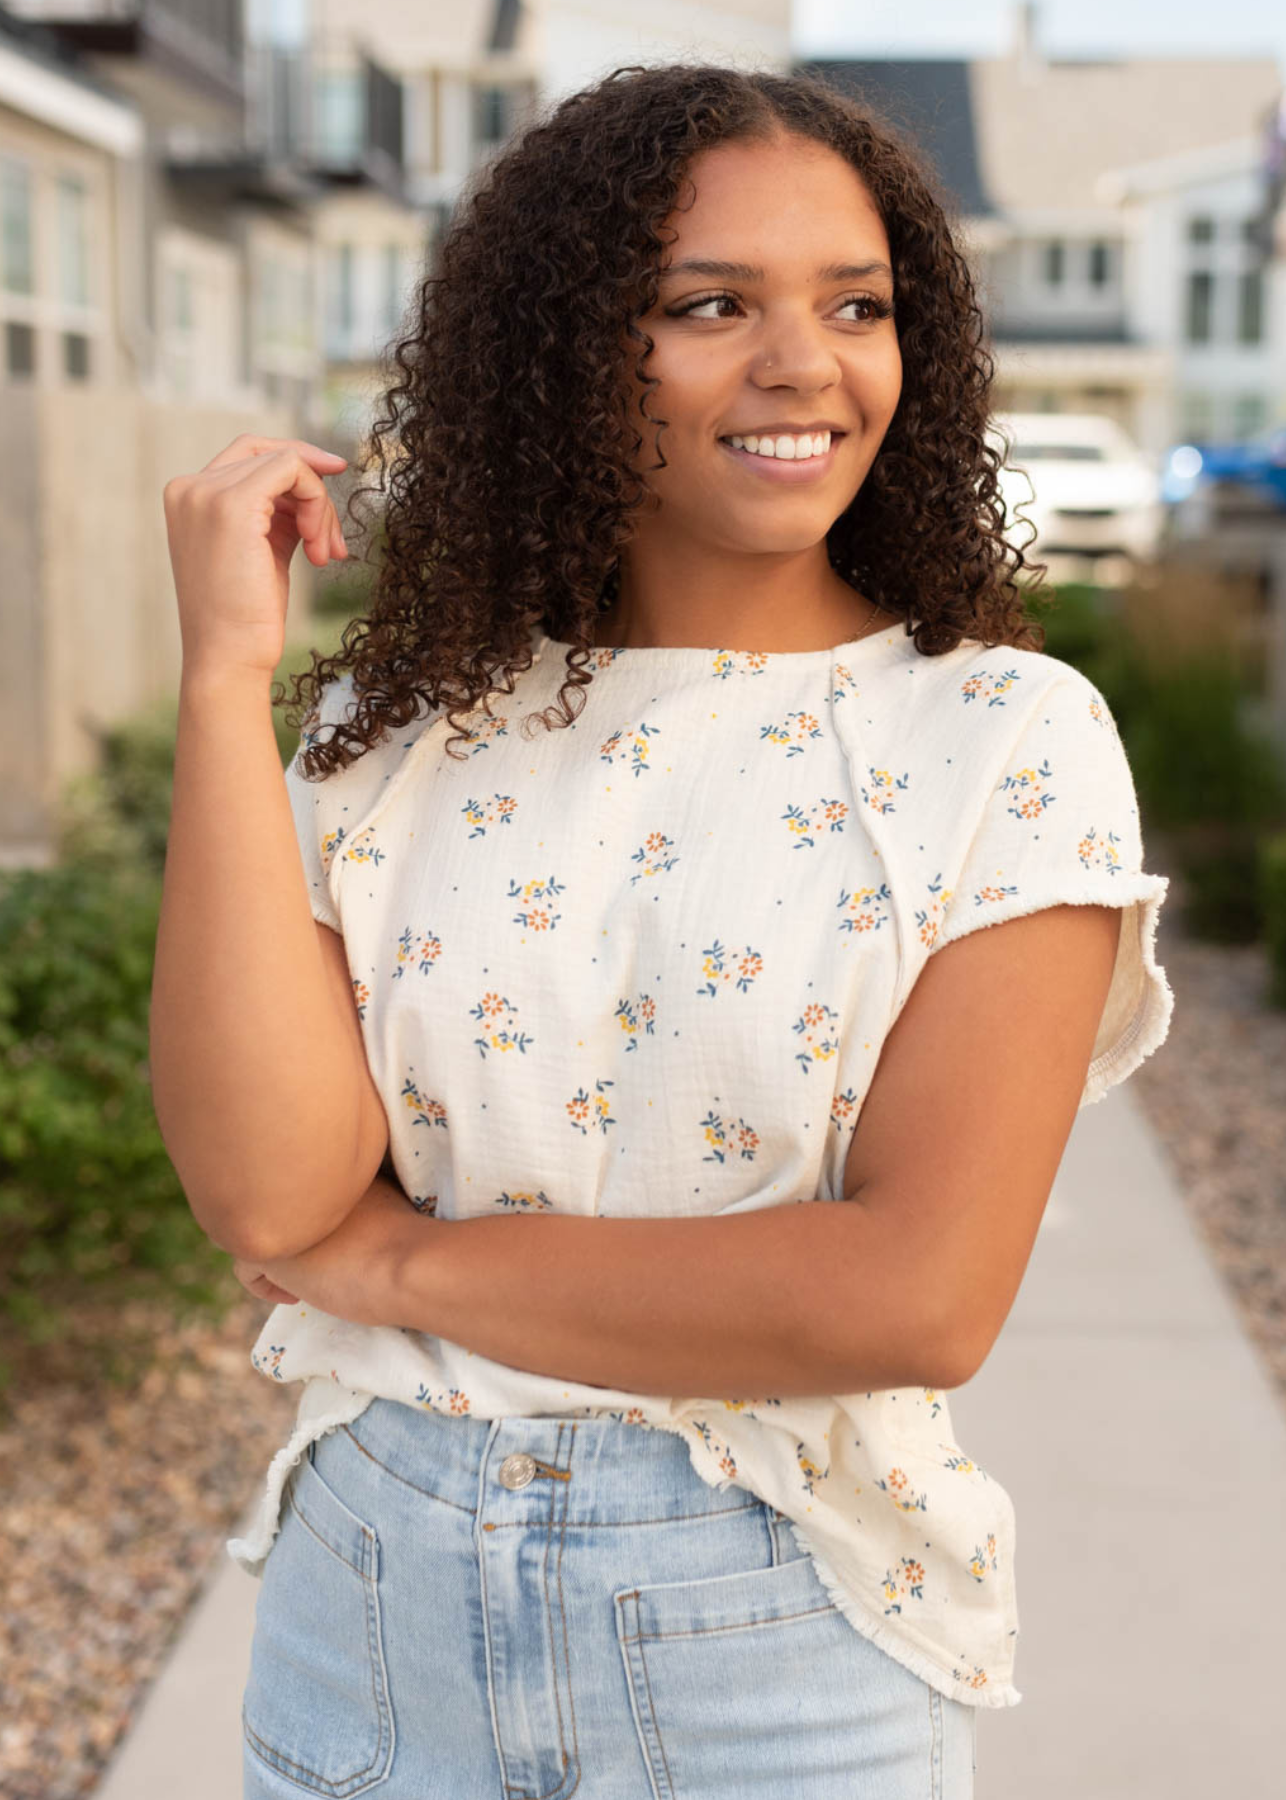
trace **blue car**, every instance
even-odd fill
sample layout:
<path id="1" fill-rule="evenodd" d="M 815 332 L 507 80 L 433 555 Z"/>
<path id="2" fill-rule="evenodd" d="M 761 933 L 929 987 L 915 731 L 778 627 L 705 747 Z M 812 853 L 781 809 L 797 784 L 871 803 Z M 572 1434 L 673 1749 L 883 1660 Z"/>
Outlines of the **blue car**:
<path id="1" fill-rule="evenodd" d="M 1174 505 L 1187 500 L 1200 485 L 1211 482 L 1230 482 L 1251 488 L 1282 510 L 1286 510 L 1286 425 L 1278 425 L 1242 444 L 1178 445 L 1170 451 L 1164 460 L 1161 493 L 1163 503 Z"/>

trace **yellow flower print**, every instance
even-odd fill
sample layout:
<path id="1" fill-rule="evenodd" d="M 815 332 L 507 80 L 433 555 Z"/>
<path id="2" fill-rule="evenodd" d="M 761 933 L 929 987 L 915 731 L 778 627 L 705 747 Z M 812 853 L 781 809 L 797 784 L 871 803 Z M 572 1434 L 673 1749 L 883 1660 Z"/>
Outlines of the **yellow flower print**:
<path id="1" fill-rule="evenodd" d="M 809 1073 L 814 1063 L 829 1060 L 837 1054 L 839 1047 L 838 1027 L 840 1014 L 828 1005 L 813 1003 L 806 1007 L 803 1014 L 791 1029 L 802 1037 L 804 1048 L 797 1052 L 794 1059 L 800 1064 L 805 1073 Z"/>
<path id="2" fill-rule="evenodd" d="M 600 751 L 601 760 L 610 764 L 616 761 L 629 761 L 636 776 L 648 769 L 649 738 L 658 735 L 660 728 L 643 722 L 634 731 L 627 725 L 614 732 L 602 745 Z"/>
<path id="3" fill-rule="evenodd" d="M 753 1160 L 760 1141 L 756 1131 L 739 1117 L 734 1124 L 719 1117 L 711 1110 L 700 1123 L 705 1141 L 713 1146 L 712 1153 L 702 1160 L 716 1160 L 721 1163 L 726 1160 L 725 1150 L 731 1146 L 744 1160 Z"/>
<path id="4" fill-rule="evenodd" d="M 647 1036 L 654 1035 L 656 1009 L 654 1000 L 649 995 L 639 995 L 636 1005 L 624 998 L 618 1001 L 615 1015 L 623 1031 L 628 1034 L 629 1041 L 626 1045 L 626 1051 L 637 1050 L 640 1021 Z"/>
<path id="5" fill-rule="evenodd" d="M 1092 827 L 1080 841 L 1077 848 L 1078 857 L 1085 868 L 1104 868 L 1109 873 L 1116 873 L 1122 867 L 1119 848 L 1120 839 L 1114 832 L 1108 831 L 1106 843 L 1099 840 L 1097 827 Z"/>
<path id="6" fill-rule="evenodd" d="M 644 876 L 652 876 L 671 869 L 678 860 L 677 856 L 666 856 L 666 851 L 673 848 L 673 841 L 660 831 L 653 831 L 647 835 L 643 846 L 633 853 L 632 860 L 639 862 L 643 865 L 640 871 L 630 877 L 631 885 Z"/>
<path id="7" fill-rule="evenodd" d="M 441 940 L 430 931 L 415 936 L 409 927 L 400 934 L 392 979 L 400 978 L 408 966 L 415 966 L 423 973 L 427 973 L 438 960 L 442 949 Z"/>
<path id="8" fill-rule="evenodd" d="M 517 1027 L 517 1007 L 507 999 L 489 991 L 470 1011 L 470 1016 L 483 1021 L 486 1027 L 486 1035 L 477 1037 L 474 1041 L 484 1059 L 489 1049 L 508 1051 L 515 1048 L 525 1054 L 528 1045 L 534 1042 L 534 1038 Z"/>
<path id="9" fill-rule="evenodd" d="M 766 653 L 720 650 L 715 652 L 711 666 L 711 673 L 715 678 L 726 679 L 734 673 L 751 674 L 761 674 L 767 666 Z"/>
<path id="10" fill-rule="evenodd" d="M 1004 696 L 1021 677 L 1018 671 L 1010 670 L 994 676 L 984 671 L 970 675 L 962 684 L 961 693 L 963 700 L 968 703 L 976 699 L 985 699 L 989 706 L 1005 704 Z"/>
<path id="11" fill-rule="evenodd" d="M 462 815 L 472 827 L 468 834 L 470 838 L 484 836 L 488 827 L 495 824 L 511 824 L 517 805 L 515 797 L 496 793 L 492 797 L 492 801 L 481 803 L 471 799 L 460 809 Z"/>
<path id="12" fill-rule="evenodd" d="M 484 718 L 478 728 L 464 731 L 465 738 L 471 745 L 470 754 L 475 754 L 489 747 L 494 738 L 508 735 L 507 715 L 492 715 Z"/>
<path id="13" fill-rule="evenodd" d="M 841 887 L 837 908 L 842 914 L 838 927 L 841 931 L 858 934 L 867 934 L 878 930 L 890 918 L 891 892 L 886 881 L 877 888 L 868 886 L 850 892 Z"/>
<path id="14" fill-rule="evenodd" d="M 833 833 L 842 832 L 849 810 L 847 803 L 839 799 L 831 800 L 819 799 L 806 810 L 792 803 L 780 817 L 787 825 L 788 831 L 796 840 L 793 847 L 814 847 L 814 833 L 825 829 Z"/>
<path id="15" fill-rule="evenodd" d="M 889 770 L 877 770 L 868 766 L 870 786 L 861 784 L 862 799 L 873 810 L 880 814 L 893 813 L 896 809 L 892 795 L 897 792 L 906 790 L 909 785 L 909 773 L 897 778 L 892 777 Z"/>
<path id="16" fill-rule="evenodd" d="M 453 1414 L 465 1414 L 471 1410 L 469 1398 L 462 1390 L 452 1387 L 435 1399 L 430 1390 L 421 1383 L 416 1396 L 416 1404 L 424 1406 L 432 1410 Z"/>
<path id="17" fill-rule="evenodd" d="M 886 1614 L 903 1610 L 901 1603 L 903 1598 L 923 1599 L 924 1568 L 915 1558 L 902 1557 L 898 1572 L 887 1571 L 882 1585 L 884 1598 L 889 1602 L 884 1609 Z"/>
<path id="18" fill-rule="evenodd" d="M 564 1106 L 570 1123 L 584 1135 L 588 1135 L 592 1125 L 596 1125 L 605 1136 L 609 1126 L 617 1122 L 609 1113 L 610 1102 L 606 1090 L 616 1084 L 609 1079 L 598 1079 L 595 1083 L 595 1093 L 592 1098 L 583 1086 L 577 1092 Z"/>
<path id="19" fill-rule="evenodd" d="M 706 985 L 696 991 L 698 995 L 716 996 L 721 986 L 732 980 L 739 991 L 746 992 L 762 972 L 764 965 L 761 953 L 748 945 L 730 957 L 721 942 L 716 938 L 711 946 L 702 950 L 702 972 L 706 978 Z"/>
<path id="20" fill-rule="evenodd" d="M 788 713 L 784 724 L 767 724 L 760 727 L 761 741 L 787 746 L 787 757 L 802 755 L 806 741 L 823 737 L 820 725 L 815 715 L 802 711 Z"/>
<path id="21" fill-rule="evenodd" d="M 927 1497 L 922 1493 L 917 1493 L 909 1487 L 907 1476 L 900 1468 L 892 1468 L 886 1479 L 877 1479 L 875 1485 L 885 1490 L 895 1505 L 902 1511 L 927 1511 Z"/>
<path id="22" fill-rule="evenodd" d="M 508 892 L 509 898 L 519 898 L 526 903 L 514 916 L 513 921 L 533 931 L 547 931 L 555 928 L 562 915 L 549 910 L 544 901 L 565 891 L 565 884 L 559 884 L 552 876 L 546 879 L 536 879 L 523 884 L 511 880 Z"/>
<path id="23" fill-rule="evenodd" d="M 444 1104 L 438 1100 L 426 1098 L 421 1095 L 414 1081 L 408 1076 L 400 1093 L 408 1109 L 416 1114 L 413 1124 L 422 1123 L 443 1128 L 447 1127 L 447 1110 Z"/>
<path id="24" fill-rule="evenodd" d="M 376 844 L 373 828 L 367 828 L 355 837 L 344 853 L 344 859 L 352 862 L 379 865 L 385 858 L 385 854 Z"/>
<path id="25" fill-rule="evenodd" d="M 518 1191 L 511 1193 L 507 1191 L 501 1193 L 493 1203 L 504 1210 L 520 1212 L 547 1211 L 552 1210 L 553 1203 L 542 1189 L 534 1193 Z"/>
<path id="26" fill-rule="evenodd" d="M 1042 817 L 1046 808 L 1057 797 L 1043 785 L 1053 775 L 1047 761 L 1036 768 L 1023 768 L 1008 774 L 999 785 L 998 791 L 1015 794 L 1015 801 L 1006 810 L 1019 819 L 1032 819 Z"/>

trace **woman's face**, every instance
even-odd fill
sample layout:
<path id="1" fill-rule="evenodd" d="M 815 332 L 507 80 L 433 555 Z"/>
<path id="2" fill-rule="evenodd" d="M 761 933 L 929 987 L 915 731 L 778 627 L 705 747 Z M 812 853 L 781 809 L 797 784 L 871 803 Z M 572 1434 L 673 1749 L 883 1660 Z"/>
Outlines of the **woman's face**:
<path id="1" fill-rule="evenodd" d="M 888 237 L 868 191 L 849 163 L 813 140 L 784 135 L 769 143 L 727 143 L 701 153 L 689 167 L 696 200 L 666 222 L 678 236 L 663 255 L 657 305 L 639 321 L 655 342 L 644 369 L 661 381 L 648 400 L 652 416 L 669 422 L 659 437 L 666 468 L 653 469 L 656 426 L 636 415 L 645 442 L 634 465 L 656 498 L 668 541 L 684 531 L 709 549 L 791 552 L 820 541 L 861 487 L 894 415 L 901 392 L 901 357 L 892 309 L 893 283 Z M 824 423 L 833 428 L 828 454 L 768 461 L 728 445 L 731 434 L 776 437 Z M 644 389 L 629 371 L 636 406 Z M 721 269 L 684 266 L 691 263 L 736 265 Z"/>

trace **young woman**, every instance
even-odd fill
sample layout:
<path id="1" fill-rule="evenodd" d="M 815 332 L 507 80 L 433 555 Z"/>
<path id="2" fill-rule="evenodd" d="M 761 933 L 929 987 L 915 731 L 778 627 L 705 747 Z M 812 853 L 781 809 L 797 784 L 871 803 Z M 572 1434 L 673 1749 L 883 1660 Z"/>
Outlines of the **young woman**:
<path id="1" fill-rule="evenodd" d="M 245 1793 L 608 1800 L 737 1796 L 962 1800 L 972 1793 L 978 1708 L 1016 1705 L 1013 1505 L 953 1439 L 945 1391 L 978 1371 L 1012 1306 L 1076 1111 L 1130 1073 L 1165 1037 L 1173 1001 L 1153 948 L 1166 879 L 1145 872 L 1133 780 L 1108 706 L 1025 617 L 986 430 L 991 369 L 969 271 L 913 147 L 817 80 L 684 64 L 620 71 L 560 103 L 506 148 L 462 202 L 426 279 L 376 436 L 387 539 L 370 610 L 295 684 L 304 737 L 283 785 L 269 715 L 294 546 L 320 566 L 346 552 L 325 481 L 341 461 L 309 443 L 243 439 L 165 491 L 184 641 L 181 725 L 153 1017 L 157 1112 L 195 1212 L 253 1290 L 278 1301 L 252 1353 L 268 1378 L 304 1384 L 295 1429 L 272 1463 L 256 1529 L 228 1549 L 262 1583 L 244 1709 Z"/>

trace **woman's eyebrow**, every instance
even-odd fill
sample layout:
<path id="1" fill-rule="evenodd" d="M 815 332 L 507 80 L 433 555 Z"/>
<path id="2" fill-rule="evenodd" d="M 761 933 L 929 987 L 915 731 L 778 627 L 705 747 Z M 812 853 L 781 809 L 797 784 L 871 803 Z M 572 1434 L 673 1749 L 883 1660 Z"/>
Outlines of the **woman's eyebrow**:
<path id="1" fill-rule="evenodd" d="M 766 277 L 763 267 L 738 262 L 708 259 L 687 258 L 658 270 L 662 277 L 683 274 L 694 274 L 716 279 L 751 281 L 763 281 Z M 832 263 L 817 269 L 817 279 L 822 281 L 863 279 L 880 275 L 892 278 L 893 272 L 890 266 L 881 260 L 862 263 Z"/>

